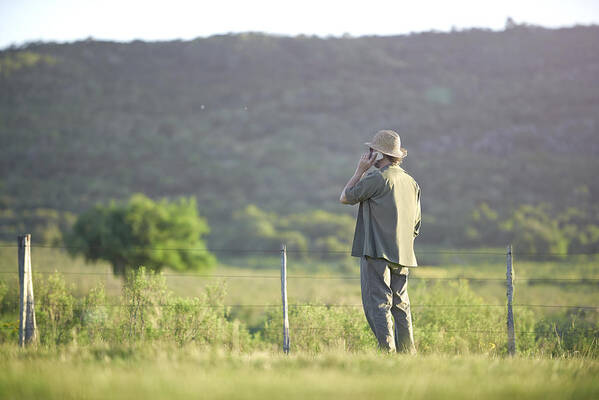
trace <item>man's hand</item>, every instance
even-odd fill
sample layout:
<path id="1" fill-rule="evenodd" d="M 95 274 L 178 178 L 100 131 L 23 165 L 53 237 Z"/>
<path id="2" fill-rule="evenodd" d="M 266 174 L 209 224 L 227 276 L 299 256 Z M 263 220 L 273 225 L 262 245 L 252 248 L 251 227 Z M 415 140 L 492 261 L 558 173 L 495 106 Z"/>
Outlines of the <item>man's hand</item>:
<path id="1" fill-rule="evenodd" d="M 352 204 L 347 201 L 345 193 L 348 189 L 352 187 L 360 180 L 362 176 L 376 161 L 376 154 L 373 152 L 369 153 L 364 153 L 361 157 L 353 177 L 349 180 L 342 192 L 339 199 L 341 203 L 346 204 Z"/>
<path id="2" fill-rule="evenodd" d="M 356 173 L 360 173 L 360 176 L 376 163 L 376 153 L 374 152 L 367 152 L 362 155 L 359 161 L 356 171 Z"/>

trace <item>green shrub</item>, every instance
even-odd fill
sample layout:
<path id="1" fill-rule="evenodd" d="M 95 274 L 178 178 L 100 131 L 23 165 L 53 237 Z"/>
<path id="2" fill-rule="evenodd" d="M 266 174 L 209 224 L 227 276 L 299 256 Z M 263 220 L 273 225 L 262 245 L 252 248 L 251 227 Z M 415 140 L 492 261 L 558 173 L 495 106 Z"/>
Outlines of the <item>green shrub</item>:
<path id="1" fill-rule="evenodd" d="M 73 338 L 74 331 L 77 320 L 75 317 L 75 307 L 76 301 L 72 294 L 73 287 L 68 287 L 61 275 L 57 272 L 51 275 L 47 275 L 47 279 L 35 279 L 34 289 L 35 291 L 35 307 L 38 336 L 42 344 L 62 344 L 70 342 Z"/>
<path id="2" fill-rule="evenodd" d="M 251 337 L 245 325 L 236 320 L 231 321 L 229 315 L 230 309 L 223 304 L 226 292 L 224 285 L 207 286 L 205 292 L 199 297 L 190 299 L 174 298 L 170 300 L 168 306 L 164 308 L 164 313 L 161 320 L 164 337 L 181 345 L 192 343 L 203 345 L 216 345 L 223 346 L 231 350 L 248 350 L 252 345 Z"/>
<path id="3" fill-rule="evenodd" d="M 505 309 L 499 305 L 489 305 L 470 288 L 466 281 L 429 284 L 423 283 L 410 288 L 415 345 L 419 353 L 443 353 L 458 354 L 481 353 L 492 355 L 507 354 L 507 339 L 505 319 Z M 375 337 L 368 326 L 361 307 L 328 307 L 321 304 L 306 304 L 289 308 L 290 340 L 291 350 L 318 352 L 328 349 L 335 348 L 356 351 L 376 348 Z M 264 341 L 280 349 L 282 341 L 282 311 L 277 308 L 269 313 L 263 328 Z M 529 311 L 517 309 L 517 330 L 532 330 L 532 315 Z M 529 354 L 534 348 L 534 337 L 527 335 L 518 336 L 518 350 Z"/>
<path id="4" fill-rule="evenodd" d="M 438 352 L 457 354 L 482 353 L 494 355 L 507 353 L 506 309 L 500 304 L 489 304 L 472 290 L 466 280 L 458 281 L 438 281 L 433 284 L 422 283 L 414 286 L 410 293 L 412 299 L 419 299 L 412 309 L 416 344 L 419 352 L 429 353 Z M 530 324 L 528 311 L 517 309 L 517 330 L 526 330 Z M 519 339 L 519 346 L 527 350 L 530 346 L 530 338 L 525 336 Z"/>
<path id="5" fill-rule="evenodd" d="M 141 267 L 136 271 L 131 271 L 124 284 L 121 297 L 113 304 L 107 304 L 104 292 L 101 287 L 92 290 L 82 303 L 81 335 L 92 341 L 102 340 L 111 343 L 119 343 L 123 341 L 134 343 L 157 341 L 173 342 L 181 346 L 190 343 L 211 346 L 223 346 L 232 350 L 247 350 L 254 344 L 246 327 L 238 321 L 229 319 L 229 309 L 223 304 L 226 293 L 224 285 L 208 286 L 198 298 L 181 298 L 173 296 L 167 288 L 164 276 Z"/>
<path id="6" fill-rule="evenodd" d="M 198 297 L 182 298 L 174 296 L 167 288 L 164 276 L 142 267 L 129 275 L 119 296 L 108 299 L 101 283 L 82 298 L 76 299 L 60 274 L 36 276 L 34 284 L 38 335 L 42 344 L 49 347 L 71 343 L 95 346 L 131 346 L 136 349 L 151 344 L 180 347 L 217 347 L 235 351 L 248 351 L 258 348 L 282 349 L 282 313 L 280 307 L 272 307 L 261 327 L 252 335 L 244 324 L 233 318 L 229 307 L 225 306 L 226 290 L 224 284 L 208 286 Z M 507 355 L 506 313 L 505 304 L 489 304 L 474 292 L 466 281 L 418 281 L 410 290 L 416 347 L 419 353 L 474 354 Z M 376 349 L 376 341 L 368 326 L 361 307 L 314 304 L 295 304 L 289 308 L 291 350 L 315 353 L 331 350 L 355 352 Z M 582 356 L 597 357 L 599 333 L 595 310 L 582 310 L 541 318 L 530 308 L 518 307 L 514 308 L 517 349 L 521 355 Z M 0 342 L 18 342 L 18 285 L 0 281 Z"/>
<path id="7" fill-rule="evenodd" d="M 320 352 L 332 348 L 336 348 L 349 351 L 358 351 L 376 347 L 376 343 L 364 316 L 361 308 L 349 307 L 331 307 L 321 304 L 314 303 L 294 306 L 289 308 L 290 346 L 292 351 Z M 278 308 L 269 313 L 263 329 L 264 339 L 274 347 L 281 346 L 282 340 L 282 310 Z"/>
<path id="8" fill-rule="evenodd" d="M 122 332 L 129 341 L 143 340 L 148 336 L 151 338 L 155 336 L 159 336 L 160 320 L 162 312 L 162 308 L 168 303 L 169 295 L 167 288 L 165 279 L 161 274 L 157 274 L 153 271 L 147 271 L 143 266 L 137 271 L 129 271 L 127 277 L 123 286 L 121 308 L 121 325 Z"/>
<path id="9" fill-rule="evenodd" d="M 107 298 L 102 283 L 95 287 L 83 298 L 77 300 L 72 294 L 73 288 L 67 285 L 60 274 L 49 275 L 46 279 L 36 278 L 35 285 L 36 315 L 39 339 L 43 345 L 48 346 L 76 343 L 83 345 L 100 344 L 113 345 L 158 342 L 171 343 L 181 346 L 189 344 L 223 347 L 230 350 L 246 351 L 254 348 L 256 342 L 244 324 L 231 318 L 229 308 L 224 305 L 226 290 L 224 285 L 208 286 L 198 298 L 176 298 L 167 288 L 164 276 L 141 267 L 136 271 L 131 271 L 124 284 L 121 296 L 111 299 Z M 18 334 L 18 314 L 9 307 L 3 306 L 0 323 L 0 342 L 10 341 L 17 342 Z M 18 295 L 5 282 L 0 282 L 0 299 L 3 305 L 7 297 L 18 299 Z"/>
<path id="10" fill-rule="evenodd" d="M 19 285 L 16 276 L 14 279 L 2 280 L 0 282 L 0 343 L 17 343 L 18 340 L 19 324 L 18 310 L 19 306 Z"/>
<path id="11" fill-rule="evenodd" d="M 83 340 L 87 339 L 88 344 L 103 340 L 107 337 L 107 332 L 113 328 L 112 319 L 112 307 L 108 304 L 103 284 L 99 283 L 96 287 L 92 288 L 88 294 L 81 300 L 79 316 L 80 330 L 79 340 Z"/>
<path id="12" fill-rule="evenodd" d="M 580 355 L 596 357 L 599 356 L 599 323 L 588 320 L 588 313 L 584 310 L 574 310 L 563 314 L 547 317 L 542 319 L 536 323 L 534 328 L 536 340 L 539 352 L 549 354 L 553 356 L 561 356 Z"/>
<path id="13" fill-rule="evenodd" d="M 14 279 L 4 280 L 0 281 L 0 314 L 2 315 L 13 314 L 17 316 L 19 307 L 19 283 L 16 277 Z"/>

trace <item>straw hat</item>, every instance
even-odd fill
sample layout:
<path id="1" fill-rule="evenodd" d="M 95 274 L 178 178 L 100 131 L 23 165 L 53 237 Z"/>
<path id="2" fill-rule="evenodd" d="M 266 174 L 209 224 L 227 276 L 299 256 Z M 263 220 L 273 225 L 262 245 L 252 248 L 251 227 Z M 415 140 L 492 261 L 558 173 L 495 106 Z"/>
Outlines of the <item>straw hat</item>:
<path id="1" fill-rule="evenodd" d="M 407 150 L 401 147 L 401 140 L 399 136 L 395 131 L 391 130 L 379 130 L 374 136 L 371 142 L 367 142 L 364 144 L 375 150 L 393 157 L 400 158 L 404 158 L 407 154 Z"/>

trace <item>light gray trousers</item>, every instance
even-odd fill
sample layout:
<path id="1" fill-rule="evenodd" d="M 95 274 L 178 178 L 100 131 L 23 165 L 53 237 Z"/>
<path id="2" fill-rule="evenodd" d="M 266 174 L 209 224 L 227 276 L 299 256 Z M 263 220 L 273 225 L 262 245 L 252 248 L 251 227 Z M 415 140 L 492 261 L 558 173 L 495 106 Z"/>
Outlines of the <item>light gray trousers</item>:
<path id="1" fill-rule="evenodd" d="M 415 353 L 409 298 L 407 290 L 408 268 L 398 268 L 382 259 L 363 256 L 360 263 L 362 302 L 366 318 L 379 343 L 380 348 L 389 352 L 400 352 Z"/>

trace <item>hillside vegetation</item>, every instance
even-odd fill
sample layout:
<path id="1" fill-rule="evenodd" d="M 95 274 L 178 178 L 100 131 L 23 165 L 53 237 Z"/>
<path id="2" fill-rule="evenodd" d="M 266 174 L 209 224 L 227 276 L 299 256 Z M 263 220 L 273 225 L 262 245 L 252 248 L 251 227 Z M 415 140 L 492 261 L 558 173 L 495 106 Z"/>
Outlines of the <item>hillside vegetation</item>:
<path id="1" fill-rule="evenodd" d="M 41 225 L 50 230 L 65 230 L 77 214 L 100 202 L 125 199 L 137 191 L 153 198 L 195 196 L 201 216 L 207 217 L 211 230 L 209 245 L 217 246 L 227 239 L 234 215 L 252 204 L 273 216 L 306 215 L 315 210 L 351 215 L 354 209 L 337 203 L 340 190 L 353 172 L 364 143 L 379 128 L 397 129 L 409 154 L 403 166 L 421 184 L 423 221 L 419 243 L 447 246 L 504 245 L 524 225 L 548 244 L 526 249 L 556 251 L 576 249 L 593 252 L 599 244 L 598 180 L 599 162 L 599 26 L 554 30 L 516 25 L 501 32 L 474 30 L 445 33 L 423 33 L 404 36 L 347 38 L 283 37 L 255 34 L 226 35 L 188 41 L 115 43 L 89 40 L 66 44 L 33 43 L 0 51 L 0 215 L 2 237 L 12 241 L 17 231 L 32 230 Z"/>

